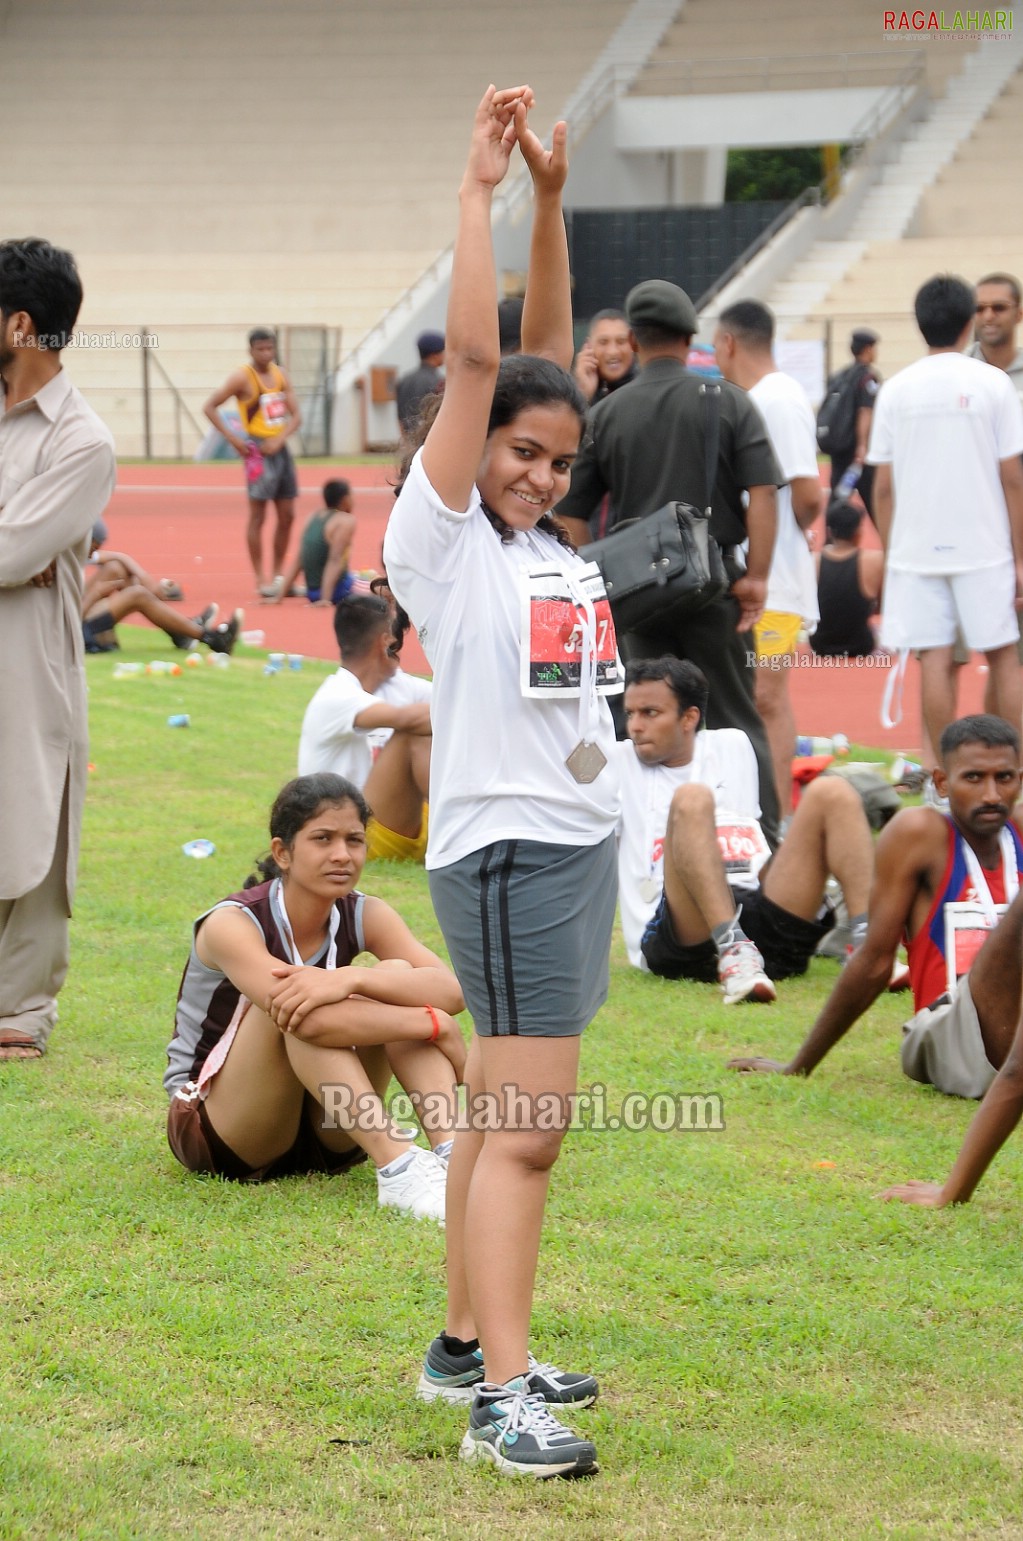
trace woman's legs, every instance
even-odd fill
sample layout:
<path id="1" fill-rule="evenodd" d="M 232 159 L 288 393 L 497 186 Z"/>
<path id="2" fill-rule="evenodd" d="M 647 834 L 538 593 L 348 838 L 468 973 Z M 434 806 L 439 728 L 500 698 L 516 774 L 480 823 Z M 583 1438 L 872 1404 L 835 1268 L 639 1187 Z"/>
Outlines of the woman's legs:
<path id="1" fill-rule="evenodd" d="M 471 1179 L 484 1142 L 484 1134 L 471 1128 L 458 1128 L 448 1166 L 446 1213 L 447 1309 L 445 1331 L 452 1337 L 469 1343 L 477 1338 L 477 1332 L 469 1297 L 465 1255 L 466 1241 L 466 1210 Z M 474 1035 L 468 1054 L 465 1074 L 466 1106 L 471 1109 L 474 1098 L 485 1090 L 479 1039 Z"/>
<path id="2" fill-rule="evenodd" d="M 499 1037 L 475 1039 L 472 1057 L 478 1055 L 489 1106 L 499 1107 L 503 1127 L 470 1137 L 468 1148 L 458 1136 L 449 1179 L 449 1228 L 463 1228 L 464 1285 L 456 1257 L 450 1283 L 456 1300 L 464 1289 L 484 1354 L 486 1380 L 499 1385 L 527 1372 L 529 1327 L 536 1267 L 550 1171 L 557 1158 L 570 1115 L 570 1095 L 577 1085 L 579 1038 Z M 470 1166 L 461 1221 L 455 1210 L 465 1178 L 465 1166 Z M 463 1338 L 471 1335 L 464 1320 L 461 1333 L 453 1323 L 447 1330 Z M 560 1099 L 560 1112 L 553 1114 L 554 1099 Z M 479 1141 L 473 1161 L 473 1141 Z M 536 1128 L 539 1113 L 544 1127 Z"/>
<path id="3" fill-rule="evenodd" d="M 360 1095 L 373 1092 L 373 1086 L 354 1050 L 319 1047 L 282 1033 L 266 1014 L 257 1007 L 248 1008 L 226 1059 L 213 1081 L 206 1102 L 206 1112 L 216 1133 L 246 1165 L 259 1169 L 284 1155 L 293 1146 L 299 1127 L 307 1090 L 323 1106 L 322 1086 L 338 1083 L 351 1088 L 353 1105 Z M 341 1130 L 363 1148 L 378 1167 L 406 1152 L 409 1146 L 394 1135 L 390 1127 L 368 1129 L 349 1121 Z"/>

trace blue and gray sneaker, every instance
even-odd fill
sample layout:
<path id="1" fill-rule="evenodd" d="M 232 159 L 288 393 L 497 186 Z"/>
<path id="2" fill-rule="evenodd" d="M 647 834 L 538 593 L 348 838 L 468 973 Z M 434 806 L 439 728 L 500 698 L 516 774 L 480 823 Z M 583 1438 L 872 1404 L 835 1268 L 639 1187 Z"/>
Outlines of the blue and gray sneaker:
<path id="1" fill-rule="evenodd" d="M 416 1392 L 418 1399 L 429 1402 L 439 1399 L 454 1405 L 468 1405 L 484 1379 L 482 1351 L 478 1348 L 460 1356 L 448 1353 L 442 1337 L 438 1335 L 429 1346 Z M 549 1364 L 540 1363 L 530 1354 L 528 1358 L 527 1393 L 540 1395 L 547 1403 L 561 1406 L 586 1407 L 596 1402 L 599 1392 L 598 1382 L 592 1375 L 564 1372 Z"/>
<path id="2" fill-rule="evenodd" d="M 501 1472 L 544 1479 L 556 1476 L 572 1478 L 598 1471 L 595 1447 L 591 1441 L 581 1439 L 552 1415 L 542 1396 L 529 1390 L 527 1378 L 519 1376 L 504 1386 L 481 1385 L 473 1398 L 467 1431 L 460 1446 L 459 1456 L 468 1462 L 489 1461 Z"/>

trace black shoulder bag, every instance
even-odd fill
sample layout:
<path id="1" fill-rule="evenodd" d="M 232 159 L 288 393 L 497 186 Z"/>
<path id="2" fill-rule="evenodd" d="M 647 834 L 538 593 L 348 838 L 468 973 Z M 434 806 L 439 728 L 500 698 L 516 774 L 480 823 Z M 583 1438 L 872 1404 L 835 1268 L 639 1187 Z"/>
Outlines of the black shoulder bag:
<path id="1" fill-rule="evenodd" d="M 700 387 L 704 416 L 705 470 L 705 505 L 702 510 L 681 502 L 671 503 L 645 516 L 618 522 L 609 535 L 580 549 L 585 560 L 595 561 L 601 571 L 618 634 L 635 631 L 651 634 L 672 633 L 680 621 L 704 608 L 727 590 L 729 584 L 720 547 L 710 534 L 711 502 L 716 479 L 720 432 L 720 385 L 704 381 Z"/>

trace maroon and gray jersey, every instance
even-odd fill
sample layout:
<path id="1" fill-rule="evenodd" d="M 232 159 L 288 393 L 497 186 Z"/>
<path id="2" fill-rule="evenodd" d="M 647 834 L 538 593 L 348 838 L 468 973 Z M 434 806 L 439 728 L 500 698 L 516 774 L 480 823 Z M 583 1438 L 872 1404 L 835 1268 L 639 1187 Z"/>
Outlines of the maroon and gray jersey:
<path id="1" fill-rule="evenodd" d="M 162 1082 L 169 1096 L 198 1077 L 205 1060 L 230 1024 L 240 998 L 240 991 L 222 972 L 203 963 L 196 951 L 197 930 L 213 911 L 231 906 L 249 915 L 260 933 L 271 956 L 286 964 L 293 961 L 286 941 L 287 921 L 281 909 L 279 881 L 275 879 L 226 898 L 199 917 L 194 925 L 191 952 L 184 971 L 178 995 L 174 1035 L 167 1049 L 168 1067 Z M 363 925 L 364 894 L 355 891 L 335 902 L 338 919 L 336 938 L 336 967 L 348 966 L 365 948 Z M 329 935 L 314 956 L 304 960 L 307 966 L 325 967 L 329 949 Z"/>

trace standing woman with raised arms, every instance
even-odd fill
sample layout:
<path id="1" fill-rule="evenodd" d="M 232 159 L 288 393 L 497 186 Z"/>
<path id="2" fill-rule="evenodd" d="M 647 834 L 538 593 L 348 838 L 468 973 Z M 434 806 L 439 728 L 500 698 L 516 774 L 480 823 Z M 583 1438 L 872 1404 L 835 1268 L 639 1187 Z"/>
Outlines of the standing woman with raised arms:
<path id="1" fill-rule="evenodd" d="M 446 328 L 447 374 L 444 394 L 421 447 L 406 465 L 383 548 L 390 586 L 416 626 L 435 673 L 428 862 L 433 902 L 475 1026 L 466 1071 L 470 1110 L 483 1093 L 509 1117 L 457 1133 L 447 1188 L 448 1309 L 445 1330 L 430 1346 L 418 1390 L 423 1398 L 472 1403 L 461 1456 L 532 1476 L 579 1475 L 596 1469 L 596 1449 L 557 1420 L 551 1407 L 586 1406 L 598 1395 L 593 1376 L 562 1373 L 528 1354 L 530 1314 L 549 1173 L 558 1155 L 577 1081 L 580 1035 L 606 998 L 610 936 L 616 897 L 615 829 L 619 803 L 612 720 L 601 694 L 621 688 L 611 616 L 596 569 L 579 559 L 550 513 L 567 489 L 584 422 L 584 403 L 567 369 L 572 357 L 568 253 L 560 197 L 567 172 L 566 125 L 557 124 L 549 153 L 528 126 L 531 90 L 489 88 L 478 108 L 463 182 Z M 530 169 L 535 189 L 534 222 L 522 331 L 525 354 L 501 360 L 490 220 L 494 188 L 503 181 L 516 141 Z"/>

